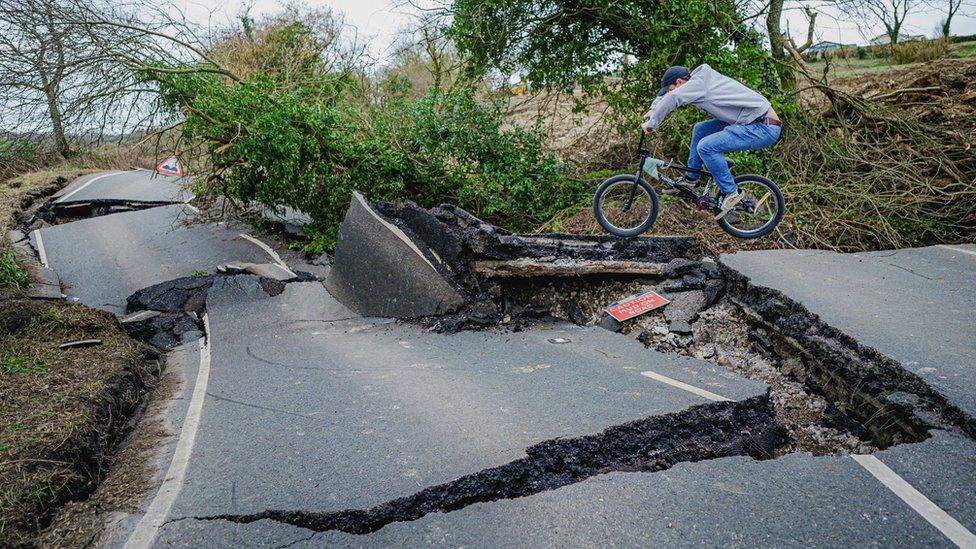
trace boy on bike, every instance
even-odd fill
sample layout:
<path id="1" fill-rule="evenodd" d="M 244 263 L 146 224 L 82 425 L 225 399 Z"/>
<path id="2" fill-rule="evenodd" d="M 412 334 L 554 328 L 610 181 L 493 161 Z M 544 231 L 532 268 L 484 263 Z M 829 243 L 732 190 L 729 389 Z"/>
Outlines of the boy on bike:
<path id="1" fill-rule="evenodd" d="M 681 66 L 672 66 L 664 73 L 658 94 L 649 112 L 645 114 L 642 128 L 645 134 L 658 127 L 667 115 L 680 106 L 692 104 L 713 118 L 694 124 L 687 166 L 697 169 L 707 168 L 718 185 L 720 212 L 715 219 L 722 219 L 742 198 L 723 154 L 728 152 L 763 149 L 772 146 L 780 136 L 781 122 L 767 99 L 736 80 L 722 75 L 705 63 L 691 71 Z M 697 181 L 698 175 L 686 174 L 686 180 Z"/>

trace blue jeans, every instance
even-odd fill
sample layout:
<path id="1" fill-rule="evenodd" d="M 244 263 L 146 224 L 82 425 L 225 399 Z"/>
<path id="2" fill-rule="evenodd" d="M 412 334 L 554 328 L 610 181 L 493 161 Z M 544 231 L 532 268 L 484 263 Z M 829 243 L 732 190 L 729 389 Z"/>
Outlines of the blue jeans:
<path id="1" fill-rule="evenodd" d="M 714 119 L 696 123 L 693 129 L 688 162 L 689 167 L 700 169 L 706 166 L 723 194 L 736 191 L 736 185 L 723 154 L 728 152 L 763 149 L 772 146 L 780 136 L 781 130 L 779 126 L 763 124 L 730 124 Z M 697 178 L 689 173 L 689 177 Z"/>

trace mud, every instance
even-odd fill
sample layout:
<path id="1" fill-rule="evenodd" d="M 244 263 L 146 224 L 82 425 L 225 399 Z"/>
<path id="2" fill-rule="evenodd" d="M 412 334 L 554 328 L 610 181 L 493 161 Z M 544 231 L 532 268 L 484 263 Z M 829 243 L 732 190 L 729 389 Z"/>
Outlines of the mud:
<path id="1" fill-rule="evenodd" d="M 194 517 L 200 520 L 226 520 L 239 523 L 248 523 L 267 519 L 317 531 L 338 530 L 353 534 L 365 534 L 376 531 L 391 523 L 416 520 L 432 512 L 447 512 L 463 508 L 475 503 L 518 498 L 576 483 L 595 475 L 618 471 L 663 471 L 678 463 L 745 455 L 760 459 L 772 457 L 775 448 L 780 445 L 783 434 L 774 421 L 768 394 L 737 402 L 716 402 L 693 407 L 680 412 L 647 418 L 608 428 L 599 434 L 548 440 L 525 449 L 528 457 L 462 477 L 452 482 L 427 488 L 415 494 L 387 502 L 365 510 L 348 510 L 326 513 L 303 511 L 270 510 L 255 514 Z"/>

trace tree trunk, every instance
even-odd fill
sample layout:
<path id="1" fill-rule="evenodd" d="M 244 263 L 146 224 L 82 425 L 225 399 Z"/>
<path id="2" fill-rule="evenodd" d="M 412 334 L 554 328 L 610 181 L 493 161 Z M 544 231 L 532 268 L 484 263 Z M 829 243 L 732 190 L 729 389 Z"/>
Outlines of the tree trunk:
<path id="1" fill-rule="evenodd" d="M 774 59 L 781 60 L 787 58 L 782 44 L 781 37 L 782 33 L 781 28 L 781 23 L 784 0 L 770 0 L 769 7 L 769 12 L 766 19 L 766 25 L 769 38 L 772 56 Z"/>
<path id="2" fill-rule="evenodd" d="M 61 114 L 57 102 L 56 94 L 52 84 L 45 85 L 45 93 L 47 100 L 47 105 L 52 127 L 52 135 L 57 149 L 60 155 L 67 160 L 71 155 L 71 151 L 65 134 Z"/>

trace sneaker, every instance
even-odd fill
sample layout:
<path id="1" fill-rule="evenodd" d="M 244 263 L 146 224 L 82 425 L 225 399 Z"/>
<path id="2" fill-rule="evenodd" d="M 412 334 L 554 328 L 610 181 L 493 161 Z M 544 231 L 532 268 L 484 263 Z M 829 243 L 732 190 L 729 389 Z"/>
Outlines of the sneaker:
<path id="1" fill-rule="evenodd" d="M 733 210 L 738 203 L 742 200 L 743 194 L 736 189 L 735 191 L 725 194 L 720 197 L 720 213 L 715 216 L 715 220 L 720 220 L 726 216 L 729 212 Z"/>

